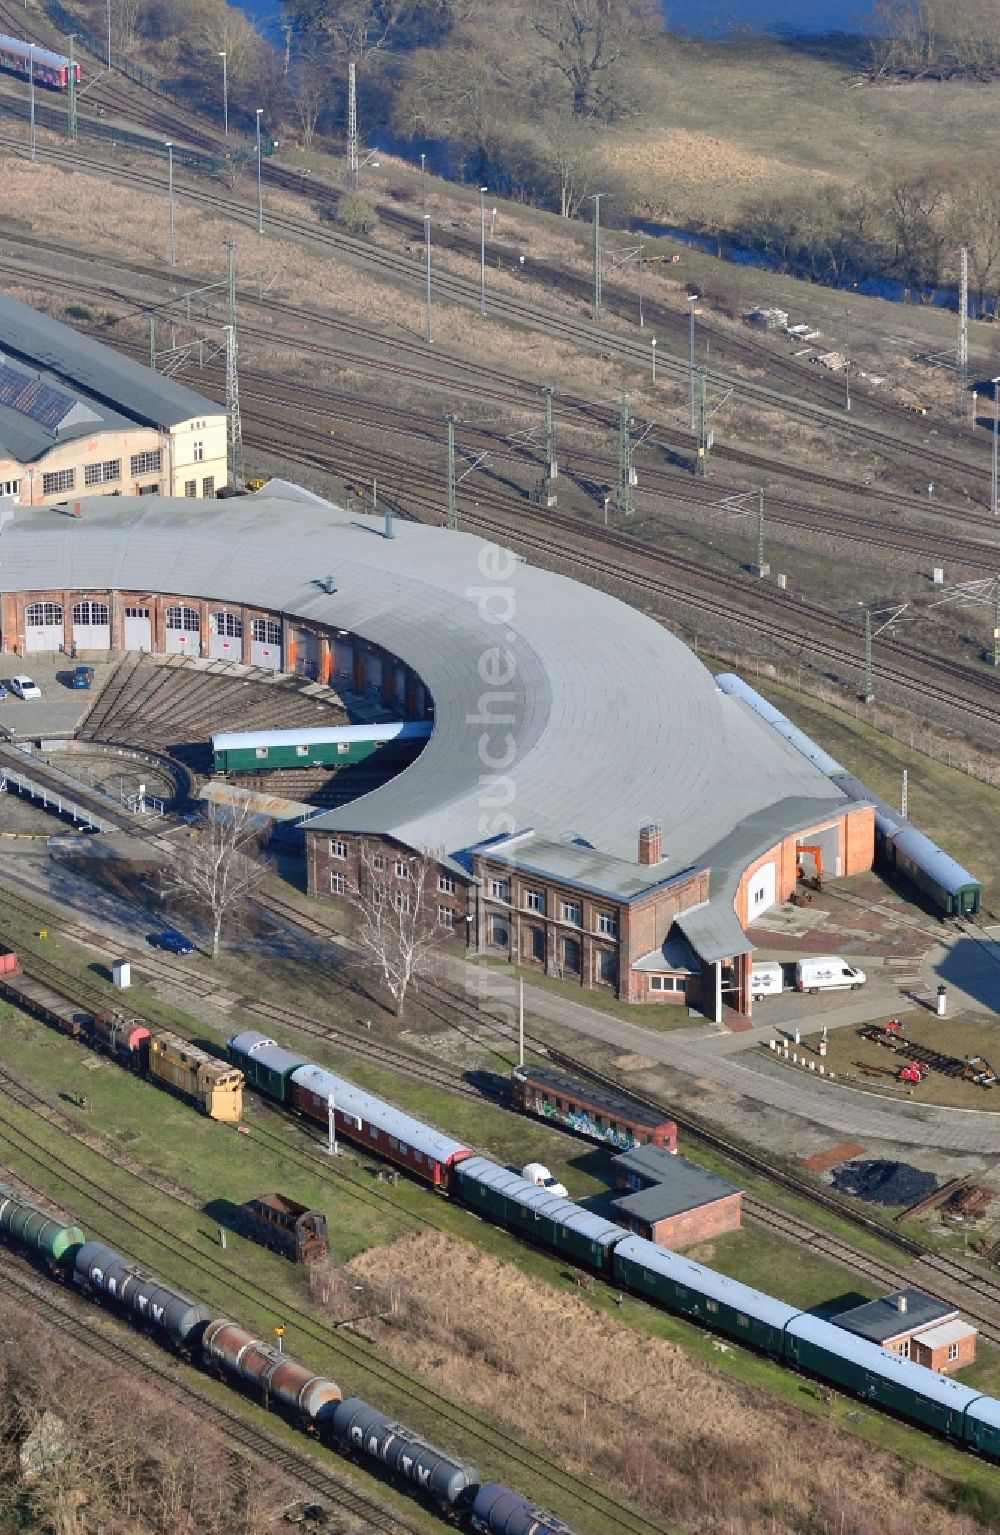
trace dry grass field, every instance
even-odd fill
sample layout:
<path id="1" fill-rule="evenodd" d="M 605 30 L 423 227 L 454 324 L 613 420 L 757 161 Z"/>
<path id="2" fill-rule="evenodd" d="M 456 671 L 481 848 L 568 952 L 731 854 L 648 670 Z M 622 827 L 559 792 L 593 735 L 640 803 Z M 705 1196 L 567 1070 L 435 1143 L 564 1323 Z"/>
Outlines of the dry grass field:
<path id="1" fill-rule="evenodd" d="M 763 38 L 728 47 L 688 40 L 668 43 L 638 71 L 634 98 L 639 107 L 603 136 L 605 158 L 625 177 L 648 216 L 680 223 L 689 220 L 725 226 L 736 208 L 749 194 L 857 182 L 888 157 L 920 161 L 962 159 L 971 149 L 995 141 L 1000 125 L 1000 90 L 995 83 L 958 82 L 870 83 L 847 61 L 823 58 L 805 48 Z"/>
<path id="2" fill-rule="evenodd" d="M 424 1232 L 367 1253 L 352 1262 L 348 1272 L 386 1295 L 388 1316 L 374 1329 L 380 1345 L 431 1384 L 536 1434 L 566 1465 L 593 1476 L 602 1487 L 686 1531 L 722 1535 L 914 1535 L 971 1535 L 981 1525 L 949 1510 L 946 1485 L 935 1473 L 901 1465 L 869 1444 L 863 1451 L 844 1430 L 696 1362 L 674 1343 L 646 1336 L 454 1238 Z M 801 1388 L 815 1401 L 813 1387 Z"/>

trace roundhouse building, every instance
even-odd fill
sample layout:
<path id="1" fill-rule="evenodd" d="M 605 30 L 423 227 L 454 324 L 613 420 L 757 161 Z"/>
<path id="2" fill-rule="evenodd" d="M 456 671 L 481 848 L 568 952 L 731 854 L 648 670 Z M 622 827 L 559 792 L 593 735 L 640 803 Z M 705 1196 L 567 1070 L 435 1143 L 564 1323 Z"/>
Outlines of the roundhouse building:
<path id="1" fill-rule="evenodd" d="M 85 495 L 162 494 L 211 499 L 228 484 L 226 408 L 130 359 L 56 319 L 0 294 L 0 496 L 28 505 L 54 505 Z"/>
<path id="2" fill-rule="evenodd" d="M 431 913 L 475 948 L 643 1004 L 697 1002 L 710 1017 L 750 1012 L 748 923 L 794 891 L 798 847 L 820 843 L 831 877 L 870 869 L 874 851 L 872 806 L 849 798 L 737 697 L 727 696 L 688 648 L 660 625 L 604 594 L 543 570 L 478 537 L 404 522 L 392 528 L 333 506 L 295 487 L 275 482 L 254 496 L 207 507 L 156 497 L 83 500 L 78 510 L 24 509 L 5 528 L 0 597 L 4 649 L 25 652 L 62 647 L 166 651 L 229 657 L 313 676 L 410 718 L 433 718 L 434 731 L 415 763 L 382 787 L 305 823 L 309 890 L 336 901 L 375 870 L 386 900 L 410 902 L 421 854 L 431 856 Z"/>

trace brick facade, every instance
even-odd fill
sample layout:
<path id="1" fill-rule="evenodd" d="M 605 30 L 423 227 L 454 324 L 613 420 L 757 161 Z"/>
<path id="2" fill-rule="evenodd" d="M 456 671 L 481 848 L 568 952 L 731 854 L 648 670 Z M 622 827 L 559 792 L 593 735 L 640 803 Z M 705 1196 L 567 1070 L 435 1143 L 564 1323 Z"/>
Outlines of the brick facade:
<path id="1" fill-rule="evenodd" d="M 731 1195 L 677 1215 L 650 1224 L 627 1217 L 623 1222 L 639 1235 L 661 1246 L 674 1250 L 679 1250 L 720 1236 L 741 1227 L 741 1193 L 737 1192 Z"/>
<path id="2" fill-rule="evenodd" d="M 474 925 L 471 883 L 431 861 L 420 892 L 415 881 L 415 867 L 419 862 L 419 854 L 392 839 L 354 834 L 314 832 L 306 835 L 307 889 L 309 894 L 326 900 L 343 900 L 359 889 L 367 892 L 375 882 L 384 887 L 386 901 L 407 897 L 414 903 L 419 895 L 428 926 L 439 925 L 467 944 Z"/>

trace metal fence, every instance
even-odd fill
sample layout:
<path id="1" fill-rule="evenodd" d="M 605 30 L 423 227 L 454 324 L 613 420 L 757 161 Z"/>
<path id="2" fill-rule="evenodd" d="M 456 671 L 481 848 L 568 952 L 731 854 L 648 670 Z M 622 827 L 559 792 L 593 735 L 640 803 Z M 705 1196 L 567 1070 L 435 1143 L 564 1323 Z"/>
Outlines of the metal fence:
<path id="1" fill-rule="evenodd" d="M 85 28 L 76 16 L 72 14 L 57 0 L 46 0 L 45 10 L 48 17 L 67 37 L 72 34 L 90 52 L 107 66 L 108 58 L 107 38 L 97 36 Z M 150 71 L 142 69 L 126 56 L 112 49 L 110 66 L 147 90 L 168 96 L 172 94 L 157 83 L 155 76 Z"/>
<path id="2" fill-rule="evenodd" d="M 150 137 L 97 120 L 78 116 L 77 123 L 78 136 L 97 140 L 140 153 L 154 154 L 162 160 L 164 155 L 163 139 Z M 203 173 L 214 174 L 233 164 L 247 163 L 255 157 L 255 150 L 242 148 L 223 156 L 213 156 L 197 150 L 174 146 L 174 163 Z M 35 117 L 37 125 L 68 137 L 68 111 L 36 102 Z M 0 95 L 0 113 L 28 123 L 30 115 L 29 103 Z"/>

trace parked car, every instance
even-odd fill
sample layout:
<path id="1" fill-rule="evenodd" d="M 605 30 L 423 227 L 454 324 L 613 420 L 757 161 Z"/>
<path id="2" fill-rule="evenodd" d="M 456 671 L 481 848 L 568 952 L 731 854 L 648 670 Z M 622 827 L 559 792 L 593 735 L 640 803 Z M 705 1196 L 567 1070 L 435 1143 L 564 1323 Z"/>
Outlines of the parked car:
<path id="1" fill-rule="evenodd" d="M 4 700 L 8 695 L 8 691 L 6 687 L 3 683 L 0 683 L 0 701 Z"/>
<path id="2" fill-rule="evenodd" d="M 17 675 L 10 680 L 10 688 L 21 700 L 40 699 L 42 695 L 39 687 L 30 677 L 23 675 Z"/>
<path id="3" fill-rule="evenodd" d="M 90 689 L 94 681 L 95 675 L 94 668 L 89 665 L 77 665 L 71 675 L 71 689 Z"/>
<path id="4" fill-rule="evenodd" d="M 150 934 L 148 940 L 151 946 L 179 955 L 190 955 L 194 950 L 194 945 L 186 936 L 174 930 L 167 930 L 162 932 Z"/>

